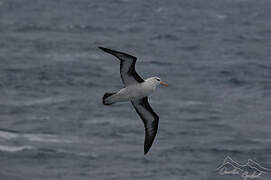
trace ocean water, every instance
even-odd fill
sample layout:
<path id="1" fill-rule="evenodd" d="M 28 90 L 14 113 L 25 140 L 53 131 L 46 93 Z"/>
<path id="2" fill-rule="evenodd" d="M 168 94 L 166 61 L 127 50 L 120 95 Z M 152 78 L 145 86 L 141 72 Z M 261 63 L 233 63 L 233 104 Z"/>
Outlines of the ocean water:
<path id="1" fill-rule="evenodd" d="M 241 176 L 220 176 L 216 169 L 227 155 L 244 164 L 249 159 L 253 159 L 265 167 L 271 168 L 271 48 L 271 0 L 184 0 L 154 1 L 110 0 L 106 1 L 94 0 L 0 0 L 0 180 L 120 180 L 124 179 L 135 180 L 230 180 L 241 179 Z M 144 133 L 143 124 L 130 103 L 121 103 L 108 107 L 103 105 L 101 100 L 104 93 L 122 88 L 119 72 L 119 63 L 111 56 L 100 51 L 98 45 L 126 52 L 138 57 L 136 69 L 143 78 L 158 76 L 169 84 L 169 88 L 161 87 L 150 97 L 150 104 L 160 117 L 159 130 L 155 141 L 148 155 L 144 156 L 143 151 Z M 265 174 L 258 179 L 265 180 L 270 179 L 271 174 Z"/>

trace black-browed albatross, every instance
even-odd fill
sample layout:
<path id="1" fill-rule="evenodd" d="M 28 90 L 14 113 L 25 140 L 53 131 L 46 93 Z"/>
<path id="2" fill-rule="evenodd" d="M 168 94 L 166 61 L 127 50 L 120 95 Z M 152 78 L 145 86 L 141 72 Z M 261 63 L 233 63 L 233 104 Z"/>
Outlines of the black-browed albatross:
<path id="1" fill-rule="evenodd" d="M 116 102 L 132 101 L 131 102 L 135 109 L 138 114 L 143 121 L 145 128 L 144 154 L 147 154 L 149 150 L 152 145 L 158 129 L 159 117 L 152 109 L 148 102 L 148 97 L 156 88 L 160 84 L 165 86 L 169 85 L 160 80 L 160 78 L 156 77 L 152 77 L 144 80 L 139 76 L 135 70 L 135 66 L 137 58 L 131 55 L 106 48 L 102 47 L 98 47 L 102 50 L 116 57 L 120 60 L 120 70 L 121 78 L 125 87 L 121 89 L 117 92 L 111 93 L 105 93 L 103 97 L 103 105 L 110 105 Z"/>

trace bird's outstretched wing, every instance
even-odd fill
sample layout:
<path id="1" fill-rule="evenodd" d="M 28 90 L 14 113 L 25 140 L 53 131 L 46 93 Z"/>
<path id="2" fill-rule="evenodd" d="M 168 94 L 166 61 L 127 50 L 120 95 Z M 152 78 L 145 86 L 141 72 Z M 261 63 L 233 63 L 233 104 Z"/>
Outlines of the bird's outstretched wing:
<path id="1" fill-rule="evenodd" d="M 98 47 L 102 50 L 116 57 L 120 60 L 120 72 L 123 83 L 126 86 L 137 83 L 140 83 L 144 81 L 137 73 L 135 70 L 135 66 L 137 58 L 131 55 L 121 52 L 102 47 Z"/>
<path id="2" fill-rule="evenodd" d="M 133 100 L 131 101 L 136 111 L 139 115 L 143 121 L 145 129 L 145 135 L 144 150 L 144 154 L 147 154 L 152 145 L 154 140 L 157 133 L 159 120 L 159 116 L 155 113 L 151 107 L 148 102 L 148 98 L 147 97 L 137 100 Z"/>

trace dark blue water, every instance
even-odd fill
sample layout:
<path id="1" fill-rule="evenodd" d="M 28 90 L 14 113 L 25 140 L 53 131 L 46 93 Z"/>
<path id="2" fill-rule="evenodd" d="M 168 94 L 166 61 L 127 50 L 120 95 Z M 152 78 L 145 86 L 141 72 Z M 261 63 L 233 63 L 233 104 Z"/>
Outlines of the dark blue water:
<path id="1" fill-rule="evenodd" d="M 216 170 L 226 156 L 231 156 L 234 160 L 245 163 L 250 157 L 266 167 L 271 167 L 271 48 L 271 0 L 221 0 L 145 1 L 119 0 L 115 1 L 85 0 L 0 0 L 0 180 L 43 180 L 47 179 L 68 180 L 112 180 L 128 179 L 145 180 L 149 179 L 162 180 L 217 180 L 240 179 L 240 176 L 220 176 Z M 170 85 L 167 89 L 160 86 L 150 98 L 150 103 L 160 117 L 159 132 L 148 156 L 143 156 L 144 126 L 129 102 L 107 107 L 103 106 L 101 98 L 105 92 L 117 90 L 123 86 L 119 76 L 119 64 L 113 57 L 98 50 L 96 46 L 103 46 L 126 52 L 138 57 L 137 70 L 142 77 L 158 76 Z M 270 179 L 271 174 L 261 176 L 262 180 Z"/>

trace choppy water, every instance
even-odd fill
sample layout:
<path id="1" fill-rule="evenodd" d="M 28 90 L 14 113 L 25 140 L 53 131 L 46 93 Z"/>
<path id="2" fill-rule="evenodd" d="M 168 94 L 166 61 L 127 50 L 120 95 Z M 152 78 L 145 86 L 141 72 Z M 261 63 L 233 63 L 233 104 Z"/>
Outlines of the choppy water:
<path id="1" fill-rule="evenodd" d="M 237 176 L 219 176 L 216 169 L 227 155 L 243 164 L 249 158 L 256 160 L 266 167 L 271 167 L 271 110 L 271 40 L 271 2 L 267 0 L 225 0 L 143 1 L 122 0 L 114 1 L 84 0 L 0 0 L 0 179 L 6 180 L 59 179 L 57 180 L 111 179 L 200 180 L 216 180 L 241 179 Z M 98 50 L 96 46 L 103 46 L 128 52 L 138 57 L 137 70 L 142 77 L 157 76 L 170 84 L 169 88 L 159 88 L 150 98 L 151 105 L 160 117 L 159 133 L 148 156 L 143 155 L 144 132 L 142 123 L 130 104 L 123 103 L 108 107 L 102 105 L 101 98 L 106 91 L 116 90 L 122 87 L 119 75 L 119 64 L 112 57 Z M 270 179 L 271 174 L 267 174 L 259 179 Z"/>

